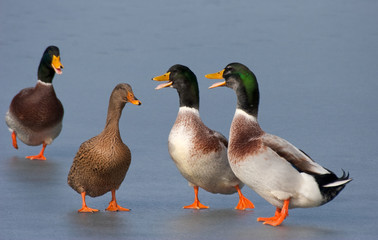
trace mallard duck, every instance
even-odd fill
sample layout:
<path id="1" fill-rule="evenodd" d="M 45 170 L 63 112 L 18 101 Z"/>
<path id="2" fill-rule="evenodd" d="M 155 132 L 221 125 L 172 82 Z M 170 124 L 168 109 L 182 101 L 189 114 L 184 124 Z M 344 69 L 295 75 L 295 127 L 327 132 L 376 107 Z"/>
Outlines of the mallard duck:
<path id="1" fill-rule="evenodd" d="M 82 195 L 82 208 L 77 212 L 96 212 L 99 210 L 88 207 L 85 200 L 86 195 L 93 197 L 100 196 L 110 191 L 112 194 L 112 199 L 106 210 L 111 211 L 130 211 L 118 205 L 116 199 L 115 193 L 123 181 L 128 170 L 131 160 L 131 154 L 129 149 L 122 141 L 119 130 L 119 122 L 123 108 L 127 102 L 137 105 L 141 105 L 141 103 L 134 95 L 131 86 L 125 83 L 116 85 L 110 97 L 106 122 L 104 130 L 98 135 L 82 143 L 74 159 L 68 175 L 68 184 L 77 192 Z"/>
<path id="2" fill-rule="evenodd" d="M 254 208 L 253 204 L 242 194 L 240 189 L 243 185 L 230 168 L 227 157 L 227 150 L 228 140 L 220 133 L 209 129 L 201 120 L 199 113 L 199 90 L 196 76 L 188 67 L 178 64 L 171 67 L 166 74 L 153 78 L 156 81 L 169 81 L 159 85 L 155 88 L 157 89 L 168 87 L 172 87 L 176 89 L 179 95 L 180 105 L 176 120 L 170 132 L 168 140 L 168 149 L 171 157 L 182 175 L 194 189 L 195 198 L 194 203 L 183 208 L 197 209 L 208 208 L 199 201 L 198 196 L 198 188 L 200 187 L 211 193 L 232 194 L 238 191 L 239 197 L 239 202 L 236 208 L 242 210 L 249 208 Z"/>
<path id="3" fill-rule="evenodd" d="M 17 137 L 24 143 L 31 146 L 43 145 L 42 149 L 38 155 L 25 157 L 34 160 L 32 159 L 46 160 L 44 153 L 46 146 L 52 143 L 55 138 L 60 134 L 62 127 L 62 121 L 64 113 L 63 107 L 60 101 L 57 97 L 53 87 L 52 82 L 55 73 L 62 74 L 63 65 L 61 63 L 59 49 L 55 46 L 49 46 L 44 52 L 38 68 L 38 80 L 34 88 L 26 88 L 20 91 L 12 100 L 8 111 L 5 118 L 8 126 L 12 134 L 12 143 L 14 148 L 18 150 Z"/>
<path id="4" fill-rule="evenodd" d="M 338 177 L 332 172 L 313 161 L 310 157 L 287 141 L 277 136 L 265 132 L 261 129 L 257 120 L 259 101 L 259 89 L 255 75 L 245 66 L 239 63 L 231 63 L 220 72 L 204 76 L 211 79 L 225 79 L 225 81 L 213 84 L 210 88 L 225 86 L 233 89 L 237 96 L 237 106 L 230 130 L 228 156 L 231 168 L 239 179 L 267 201 L 276 207 L 275 217 L 260 218 L 256 219 L 272 226 L 280 225 L 287 216 L 289 208 L 304 208 L 320 206 L 330 201 L 352 180 L 344 171 L 342 176 Z"/>

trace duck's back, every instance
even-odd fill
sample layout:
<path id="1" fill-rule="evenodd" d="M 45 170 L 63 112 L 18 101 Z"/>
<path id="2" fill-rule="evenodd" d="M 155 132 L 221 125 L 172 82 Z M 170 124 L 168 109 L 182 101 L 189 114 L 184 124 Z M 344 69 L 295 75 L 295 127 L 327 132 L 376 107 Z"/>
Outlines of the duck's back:
<path id="1" fill-rule="evenodd" d="M 100 196 L 113 189 L 118 189 L 124 179 L 131 162 L 131 154 L 129 148 L 121 141 L 108 141 L 101 137 L 101 134 L 88 140 L 81 145 L 75 157 L 68 176 L 68 183 L 73 189 L 79 193 L 83 192 L 92 197 Z"/>

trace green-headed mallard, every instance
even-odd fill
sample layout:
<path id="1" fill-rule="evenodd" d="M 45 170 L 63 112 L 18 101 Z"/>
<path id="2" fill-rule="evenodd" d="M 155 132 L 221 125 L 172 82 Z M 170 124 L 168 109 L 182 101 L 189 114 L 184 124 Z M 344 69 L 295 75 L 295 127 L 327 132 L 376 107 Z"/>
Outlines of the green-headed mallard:
<path id="1" fill-rule="evenodd" d="M 155 89 L 158 89 L 170 86 L 176 89 L 179 95 L 180 105 L 176 120 L 170 132 L 168 140 L 168 149 L 170 155 L 180 172 L 194 189 L 195 197 L 194 203 L 183 208 L 199 209 L 208 207 L 200 203 L 198 199 L 198 186 L 211 193 L 232 194 L 238 191 L 239 195 L 239 202 L 236 208 L 242 210 L 249 208 L 254 208 L 253 204 L 247 198 L 243 196 L 240 190 L 243 185 L 231 170 L 227 157 L 227 148 L 228 142 L 226 138 L 221 134 L 208 128 L 202 121 L 199 114 L 199 90 L 196 76 L 188 67 L 178 64 L 171 67 L 166 74 L 152 79 L 156 81 L 169 81 L 160 85 Z"/>
<path id="2" fill-rule="evenodd" d="M 267 218 L 258 218 L 258 221 L 262 221 L 266 224 L 275 226 L 280 225 L 287 216 L 289 208 L 303 208 L 320 206 L 332 200 L 351 180 L 344 172 L 341 177 L 337 177 L 334 173 L 313 161 L 310 157 L 287 141 L 277 136 L 266 133 L 261 129 L 257 120 L 259 101 L 259 89 L 255 75 L 245 66 L 239 63 L 231 63 L 220 72 L 206 75 L 207 78 L 222 79 L 226 81 L 213 84 L 210 88 L 225 86 L 233 89 L 237 96 L 237 106 L 230 130 L 228 156 L 231 167 L 235 174 L 240 180 L 259 194 L 263 198 L 276 207 L 275 216 Z"/>
<path id="3" fill-rule="evenodd" d="M 13 99 L 5 118 L 8 126 L 12 134 L 12 139 L 14 148 L 18 149 L 17 141 L 17 137 L 26 144 L 32 146 L 43 145 L 41 152 L 37 155 L 33 156 L 28 156 L 25 158 L 33 159 L 46 160 L 44 153 L 45 148 L 49 144 L 60 134 L 62 127 L 62 121 L 64 113 L 63 107 L 60 101 L 57 97 L 53 87 L 52 82 L 55 73 L 62 74 L 63 65 L 61 63 L 59 49 L 55 46 L 49 46 L 44 52 L 38 68 L 38 80 L 34 88 L 26 88 L 20 91 Z"/>

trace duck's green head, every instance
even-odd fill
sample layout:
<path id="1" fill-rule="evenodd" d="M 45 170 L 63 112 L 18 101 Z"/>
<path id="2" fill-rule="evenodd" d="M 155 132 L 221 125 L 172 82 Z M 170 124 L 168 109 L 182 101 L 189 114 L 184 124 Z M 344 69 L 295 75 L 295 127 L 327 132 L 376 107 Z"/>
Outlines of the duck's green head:
<path id="1" fill-rule="evenodd" d="M 47 47 L 42 56 L 38 71 L 38 79 L 47 83 L 51 83 L 55 73 L 60 74 L 62 74 L 62 69 L 64 68 L 60 60 L 60 55 L 59 48 L 55 46 L 51 46 Z"/>
<path id="2" fill-rule="evenodd" d="M 224 86 L 234 89 L 237 95 L 238 99 L 238 105 L 237 107 L 255 116 L 257 116 L 259 101 L 259 93 L 258 84 L 255 76 L 253 72 L 249 68 L 244 65 L 240 63 L 229 63 L 224 69 L 219 72 L 211 74 L 206 75 L 205 77 L 211 79 L 225 79 L 225 81 L 216 83 L 208 88 L 213 88 L 217 87 Z"/>
<path id="3" fill-rule="evenodd" d="M 158 81 L 167 81 L 169 82 L 158 85 L 155 89 L 160 89 L 164 88 L 169 87 L 175 88 L 178 92 L 180 100 L 180 106 L 193 107 L 199 109 L 199 91 L 197 79 L 194 73 L 187 67 L 183 65 L 177 64 L 169 68 L 167 72 L 160 76 L 155 77 L 151 80 Z"/>

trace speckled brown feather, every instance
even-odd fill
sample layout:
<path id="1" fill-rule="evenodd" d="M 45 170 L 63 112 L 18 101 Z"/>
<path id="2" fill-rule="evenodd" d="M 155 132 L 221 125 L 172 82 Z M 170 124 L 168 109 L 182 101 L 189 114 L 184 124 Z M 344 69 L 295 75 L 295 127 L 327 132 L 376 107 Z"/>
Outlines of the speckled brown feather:
<path id="1" fill-rule="evenodd" d="M 100 196 L 112 190 L 118 189 L 125 177 L 131 162 L 131 154 L 129 149 L 122 141 L 119 130 L 119 120 L 121 116 L 122 110 L 127 102 L 131 100 L 137 102 L 140 106 L 140 102 L 133 95 L 131 88 L 128 84 L 118 84 L 113 91 L 110 98 L 106 123 L 104 130 L 98 135 L 82 143 L 73 161 L 68 177 L 68 183 L 73 189 L 79 193 L 86 192 L 86 194 L 92 197 Z M 131 95 L 133 99 L 128 99 Z"/>
<path id="2" fill-rule="evenodd" d="M 108 192 L 113 189 L 118 189 L 124 179 L 131 162 L 131 154 L 129 149 L 122 141 L 119 137 L 108 132 L 104 132 L 90 139 L 81 145 L 74 159 L 68 178 L 68 184 L 76 191 L 80 193 L 85 191 L 88 196 L 95 197 L 100 196 Z"/>

